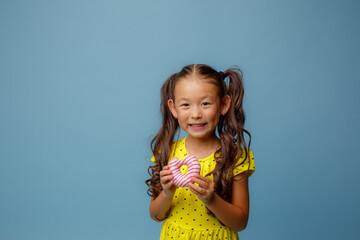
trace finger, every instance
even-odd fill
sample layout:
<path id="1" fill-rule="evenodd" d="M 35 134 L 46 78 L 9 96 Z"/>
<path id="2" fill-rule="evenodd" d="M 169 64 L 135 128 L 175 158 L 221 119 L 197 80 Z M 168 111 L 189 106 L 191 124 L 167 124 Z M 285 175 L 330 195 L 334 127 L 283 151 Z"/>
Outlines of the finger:
<path id="1" fill-rule="evenodd" d="M 204 181 L 204 180 L 197 177 L 193 177 L 195 178 L 192 178 L 192 182 L 195 183 L 197 183 L 200 187 L 204 188 L 208 188 L 209 184 L 209 183 L 208 181 Z"/>
<path id="2" fill-rule="evenodd" d="M 163 177 L 168 175 L 172 175 L 172 171 L 170 170 L 164 170 L 160 171 L 160 177 Z"/>
<path id="3" fill-rule="evenodd" d="M 197 178 L 205 182 L 210 182 L 211 180 L 206 177 L 203 176 L 199 174 L 197 174 L 196 177 Z"/>
<path id="4" fill-rule="evenodd" d="M 189 184 L 189 188 L 191 192 L 192 192 L 196 195 L 197 195 L 199 199 L 205 203 L 206 203 L 212 200 L 214 195 L 215 194 L 211 191 L 208 191 L 204 189 L 193 184 Z"/>
<path id="5" fill-rule="evenodd" d="M 162 184 L 166 184 L 173 179 L 173 175 L 169 175 L 165 176 L 161 178 L 161 182 Z"/>
<path id="6" fill-rule="evenodd" d="M 200 193 L 197 192 L 197 191 L 190 187 L 190 183 L 189 185 L 189 190 L 194 194 L 199 197 L 201 196 Z"/>
<path id="7" fill-rule="evenodd" d="M 205 189 L 195 185 L 191 183 L 189 185 L 190 192 L 191 191 L 198 196 L 202 197 L 206 192 L 206 190 Z"/>
<path id="8" fill-rule="evenodd" d="M 190 191 L 199 197 L 202 195 L 194 189 L 193 186 L 196 186 L 190 183 L 189 184 L 188 186 Z"/>
<path id="9" fill-rule="evenodd" d="M 167 165 L 163 167 L 163 170 L 169 170 L 171 168 Z"/>

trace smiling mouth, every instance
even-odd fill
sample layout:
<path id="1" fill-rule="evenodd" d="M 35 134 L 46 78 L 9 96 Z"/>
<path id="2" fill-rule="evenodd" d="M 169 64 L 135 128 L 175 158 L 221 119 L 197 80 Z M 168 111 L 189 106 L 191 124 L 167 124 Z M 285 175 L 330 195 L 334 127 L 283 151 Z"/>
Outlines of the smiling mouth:
<path id="1" fill-rule="evenodd" d="M 198 124 L 189 124 L 190 128 L 196 129 L 200 129 L 204 128 L 207 124 L 208 123 L 202 123 Z"/>

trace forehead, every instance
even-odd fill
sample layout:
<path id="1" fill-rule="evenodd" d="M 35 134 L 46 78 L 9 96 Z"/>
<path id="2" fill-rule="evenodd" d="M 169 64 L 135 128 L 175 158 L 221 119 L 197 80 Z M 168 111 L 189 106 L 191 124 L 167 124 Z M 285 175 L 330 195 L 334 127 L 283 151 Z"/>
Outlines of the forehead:
<path id="1" fill-rule="evenodd" d="M 206 79 L 190 78 L 185 78 L 178 80 L 176 84 L 174 89 L 175 101 L 184 98 L 190 99 L 203 98 L 207 96 L 209 97 L 216 98 L 218 97 L 218 91 L 217 86 Z"/>

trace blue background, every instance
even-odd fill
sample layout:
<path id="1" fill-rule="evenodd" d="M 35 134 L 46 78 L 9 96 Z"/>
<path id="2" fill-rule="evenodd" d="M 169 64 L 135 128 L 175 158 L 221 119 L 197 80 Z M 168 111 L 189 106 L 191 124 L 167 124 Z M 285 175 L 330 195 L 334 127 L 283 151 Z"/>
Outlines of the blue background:
<path id="1" fill-rule="evenodd" d="M 151 154 L 148 144 L 160 125 L 159 102 L 159 89 L 168 76 L 190 63 L 206 63 L 222 71 L 236 64 L 243 70 L 246 89 L 245 105 L 247 116 L 246 128 L 251 132 L 257 170 L 250 180 L 251 208 L 248 229 L 239 233 L 240 239 L 359 239 L 360 206 L 359 175 L 360 117 L 360 1 L 261 0 L 249 1 L 182 0 L 86 1 L 7 1 L 1 0 L 0 8 L 0 239 L 54 240 L 61 239 L 158 239 L 161 225 L 151 220 L 148 213 L 149 200 L 144 183 Z"/>

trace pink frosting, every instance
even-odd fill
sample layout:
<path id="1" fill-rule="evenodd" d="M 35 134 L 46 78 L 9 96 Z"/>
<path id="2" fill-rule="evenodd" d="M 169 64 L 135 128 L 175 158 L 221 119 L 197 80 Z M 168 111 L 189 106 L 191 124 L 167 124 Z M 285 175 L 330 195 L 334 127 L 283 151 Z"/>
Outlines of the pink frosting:
<path id="1" fill-rule="evenodd" d="M 187 155 L 183 160 L 179 160 L 177 157 L 171 159 L 169 165 L 171 172 L 172 170 L 172 174 L 174 177 L 174 183 L 176 186 L 183 187 L 187 187 L 191 180 L 191 178 L 200 173 L 200 169 L 201 169 L 200 165 L 196 157 L 194 156 Z M 186 174 L 182 174 L 180 170 L 180 166 L 184 165 L 188 166 L 188 171 Z"/>

